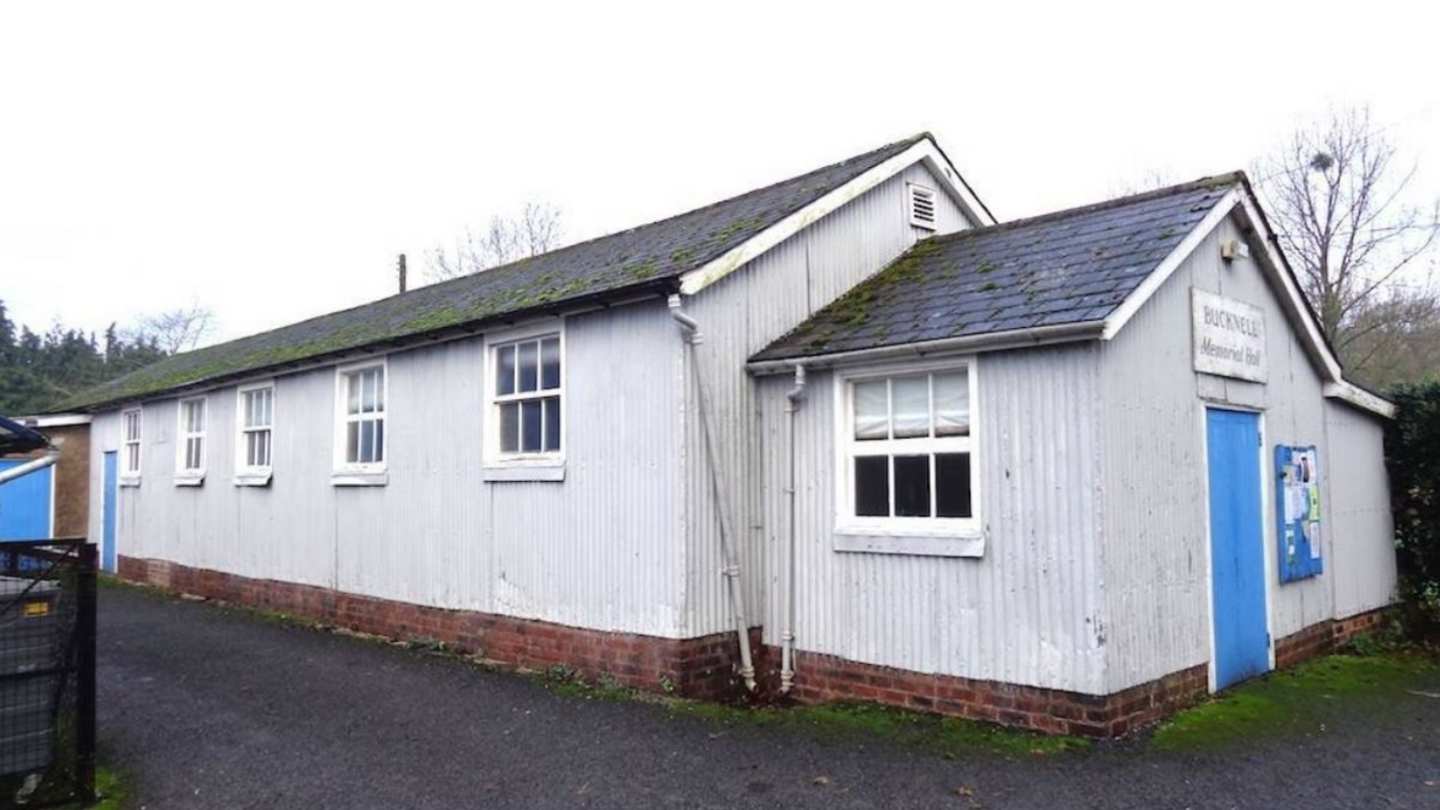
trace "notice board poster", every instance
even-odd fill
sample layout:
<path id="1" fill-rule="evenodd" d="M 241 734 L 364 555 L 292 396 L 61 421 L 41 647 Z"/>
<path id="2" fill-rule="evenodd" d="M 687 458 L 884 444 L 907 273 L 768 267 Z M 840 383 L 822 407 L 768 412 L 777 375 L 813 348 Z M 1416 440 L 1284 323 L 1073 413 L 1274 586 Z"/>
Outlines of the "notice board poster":
<path id="1" fill-rule="evenodd" d="M 1321 532 L 1320 472 L 1318 452 L 1315 446 L 1295 446 L 1279 445 L 1275 449 L 1277 531 L 1281 582 L 1289 582 L 1316 576 L 1323 572 Z"/>

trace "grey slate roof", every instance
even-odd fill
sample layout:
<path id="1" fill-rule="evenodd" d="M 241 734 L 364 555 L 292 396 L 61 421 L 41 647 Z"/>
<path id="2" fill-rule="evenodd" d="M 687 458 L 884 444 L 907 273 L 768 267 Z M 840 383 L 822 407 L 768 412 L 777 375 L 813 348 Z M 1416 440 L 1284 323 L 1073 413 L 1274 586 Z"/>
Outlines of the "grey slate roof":
<path id="1" fill-rule="evenodd" d="M 1238 172 L 1089 206 L 923 240 L 886 268 L 860 284 L 752 357 L 753 361 L 779 360 L 1056 325 L 1101 321 L 1118 307 L 1230 190 L 1246 182 Z"/>
<path id="2" fill-rule="evenodd" d="M 55 406 L 54 411 L 86 410 L 202 384 L 241 377 L 393 342 L 409 340 L 594 302 L 614 300 L 650 291 L 672 292 L 681 274 L 707 264 L 792 213 L 931 135 L 923 133 L 843 161 L 697 210 L 458 279 L 440 283 L 245 338 L 179 354 L 88 391 Z"/>

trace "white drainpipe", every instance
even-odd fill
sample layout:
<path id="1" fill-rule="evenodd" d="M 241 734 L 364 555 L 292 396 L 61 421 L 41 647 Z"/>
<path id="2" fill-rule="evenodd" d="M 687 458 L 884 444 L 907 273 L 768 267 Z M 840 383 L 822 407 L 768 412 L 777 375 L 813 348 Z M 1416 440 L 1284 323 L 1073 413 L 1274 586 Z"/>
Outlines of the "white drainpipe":
<path id="1" fill-rule="evenodd" d="M 60 459 L 60 451 L 52 447 L 45 456 L 11 468 L 0 473 L 0 485 L 53 465 Z"/>
<path id="2" fill-rule="evenodd" d="M 785 393 L 785 429 L 786 433 L 785 452 L 788 456 L 788 478 L 785 485 L 785 495 L 789 500 L 789 517 L 785 523 L 785 627 L 780 635 L 780 695 L 786 695 L 795 681 L 795 503 L 797 498 L 795 468 L 795 412 L 799 410 L 799 402 L 805 398 L 805 366 L 795 365 L 795 387 Z"/>
<path id="3" fill-rule="evenodd" d="M 715 507 L 719 517 L 721 551 L 724 563 L 723 573 L 727 579 L 729 599 L 741 654 L 741 676 L 748 691 L 756 690 L 756 681 L 740 579 L 741 570 L 731 545 L 732 539 L 728 506 L 724 497 L 724 487 L 720 477 L 712 432 L 708 420 L 709 403 L 704 377 L 699 368 L 696 346 L 702 342 L 698 321 L 682 310 L 681 296 L 673 293 L 668 300 L 671 317 L 685 330 L 685 341 L 690 351 L 692 370 L 695 376 L 698 390 L 698 410 L 701 429 L 704 439 Z"/>
<path id="4" fill-rule="evenodd" d="M 786 579 L 782 641 L 781 694 L 787 694 L 791 689 L 795 673 L 794 662 L 795 635 L 794 631 L 796 596 L 796 572 L 797 458 L 795 450 L 796 438 L 796 414 L 800 400 L 804 397 L 806 382 L 806 370 L 804 365 L 797 364 L 795 368 L 795 385 L 786 395 L 787 401 L 785 407 L 787 423 L 787 479 L 786 491 L 788 503 L 786 550 Z"/>

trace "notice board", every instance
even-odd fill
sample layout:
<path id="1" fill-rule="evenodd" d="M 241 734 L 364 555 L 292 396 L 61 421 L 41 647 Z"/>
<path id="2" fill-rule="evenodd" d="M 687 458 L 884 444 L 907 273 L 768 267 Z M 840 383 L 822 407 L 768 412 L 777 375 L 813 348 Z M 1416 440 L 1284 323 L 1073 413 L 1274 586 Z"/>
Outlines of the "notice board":
<path id="1" fill-rule="evenodd" d="M 1319 458 L 1316 446 L 1278 445 L 1275 449 L 1275 468 L 1276 474 L 1275 501 L 1278 525 L 1277 534 L 1281 582 L 1291 582 L 1319 575 L 1323 570 L 1321 533 L 1320 482 Z"/>

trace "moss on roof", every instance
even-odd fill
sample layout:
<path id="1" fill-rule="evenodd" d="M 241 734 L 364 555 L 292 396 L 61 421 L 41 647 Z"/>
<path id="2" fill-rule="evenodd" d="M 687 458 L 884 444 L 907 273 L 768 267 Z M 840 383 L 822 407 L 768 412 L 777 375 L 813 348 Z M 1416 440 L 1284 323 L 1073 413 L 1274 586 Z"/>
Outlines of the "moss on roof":
<path id="1" fill-rule="evenodd" d="M 1047 326 L 1102 321 L 1140 284 L 1231 189 L 1245 183 L 1243 175 L 1234 173 L 1029 219 L 926 239 L 751 358 L 755 361 L 782 360 Z"/>

